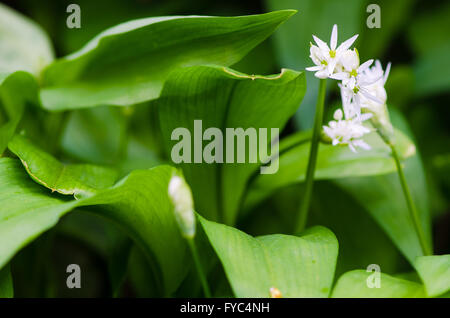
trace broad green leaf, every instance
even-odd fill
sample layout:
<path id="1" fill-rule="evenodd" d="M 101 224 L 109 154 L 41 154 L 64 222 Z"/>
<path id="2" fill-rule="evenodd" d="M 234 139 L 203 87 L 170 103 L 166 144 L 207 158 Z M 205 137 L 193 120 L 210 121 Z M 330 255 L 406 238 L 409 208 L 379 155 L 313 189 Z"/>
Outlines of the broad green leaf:
<path id="1" fill-rule="evenodd" d="M 14 293 L 12 277 L 10 270 L 10 266 L 8 265 L 1 269 L 0 270 L 0 298 L 10 298 L 14 297 Z"/>
<path id="2" fill-rule="evenodd" d="M 155 276 L 159 278 L 158 287 L 162 295 L 168 295 L 175 290 L 188 270 L 187 261 L 187 252 L 185 243 L 181 236 L 173 214 L 172 205 L 169 200 L 167 191 L 169 181 L 175 169 L 166 165 L 147 170 L 136 170 L 110 188 L 98 191 L 95 195 L 78 200 L 74 200 L 67 196 L 52 193 L 32 180 L 21 166 L 20 161 L 8 158 L 0 158 L 0 239 L 2 243 L 0 247 L 0 268 L 4 266 L 18 251 L 44 232 L 56 225 L 60 218 L 67 213 L 77 207 L 89 206 L 96 213 L 115 222 L 129 234 L 145 252 L 147 256 L 157 264 Z"/>
<path id="3" fill-rule="evenodd" d="M 422 256 L 423 254 L 404 196 L 397 172 L 392 174 L 357 178 L 350 178 L 335 180 L 336 183 L 355 198 L 379 224 L 409 261 L 413 265 L 417 256 Z M 418 211 L 420 220 L 427 242 L 431 247 L 431 230 L 429 204 L 426 181 L 419 153 L 403 161 L 403 167 L 407 182 Z M 394 126 L 411 136 L 407 125 L 400 113 L 391 108 L 391 116 Z"/>
<path id="4" fill-rule="evenodd" d="M 100 189 L 106 188 L 113 185 L 117 178 L 117 172 L 108 168 L 86 164 L 63 164 L 49 154 L 41 150 L 35 146 L 24 137 L 17 134 L 8 145 L 9 149 L 20 158 L 29 175 L 37 182 L 53 191 L 63 194 L 91 194 L 96 192 Z"/>
<path id="5" fill-rule="evenodd" d="M 338 243 L 333 233 L 324 227 L 314 227 L 307 230 L 299 237 L 279 234 L 263 236 L 254 238 L 234 228 L 225 225 L 212 222 L 200 217 L 200 221 L 223 266 L 234 293 L 236 297 L 270 297 L 271 288 L 277 288 L 281 293 L 282 297 L 328 297 L 332 284 L 338 251 Z"/>
<path id="6" fill-rule="evenodd" d="M 172 73 L 166 82 L 160 98 L 157 102 L 161 128 L 167 155 L 170 159 L 173 147 L 179 142 L 171 139 L 172 133 L 176 128 L 182 127 L 190 132 L 191 138 L 189 147 L 191 163 L 181 163 L 184 173 L 193 191 L 197 211 L 212 220 L 221 220 L 227 224 L 234 224 L 246 185 L 252 173 L 259 167 L 259 163 L 249 163 L 250 138 L 246 138 L 245 163 L 205 163 L 194 163 L 195 144 L 204 146 L 198 154 L 203 155 L 203 149 L 210 141 L 196 142 L 207 128 L 214 127 L 220 129 L 223 135 L 223 148 L 230 139 L 226 139 L 226 128 L 256 129 L 257 139 L 260 135 L 259 128 L 267 128 L 268 132 L 263 144 L 270 144 L 272 127 L 282 129 L 289 118 L 294 114 L 305 92 L 305 81 L 303 73 L 285 69 L 280 74 L 265 76 L 246 75 L 227 68 L 216 66 L 197 66 L 181 69 Z M 195 132 L 194 120 L 201 120 L 202 132 Z M 223 162 L 226 162 L 227 150 L 223 149 Z M 234 151 L 234 162 L 238 160 Z M 254 140 L 257 146 L 258 140 Z"/>
<path id="7" fill-rule="evenodd" d="M 346 273 L 340 277 L 335 286 L 332 293 L 332 298 L 414 298 L 418 297 L 421 298 L 426 297 L 423 286 L 420 284 L 406 280 L 393 277 L 384 273 L 380 273 L 380 288 L 376 288 L 376 286 L 371 285 L 375 277 L 370 275 L 377 275 L 373 272 L 367 272 L 363 270 L 355 270 Z"/>
<path id="8" fill-rule="evenodd" d="M 354 269 L 365 268 L 369 264 L 379 264 L 385 273 L 395 273 L 405 268 L 401 267 L 407 262 L 389 238 L 368 213 L 364 213 L 364 206 L 355 201 L 351 196 L 332 182 L 322 182 L 314 183 L 313 202 L 308 219 L 307 227 L 318 225 L 326 227 L 334 233 L 339 243 L 339 252 L 336 270 L 337 276 Z M 277 190 L 269 197 L 250 210 L 244 210 L 241 218 L 238 222 L 240 229 L 253 236 L 278 233 L 293 233 L 295 229 L 295 221 L 304 191 L 304 184 L 294 184 Z"/>
<path id="9" fill-rule="evenodd" d="M 6 6 L 0 3 L 0 43 L 3 43 L 0 47 L 0 73 L 10 73 L 20 70 L 27 71 L 38 76 L 43 68 L 52 62 L 53 58 L 53 52 L 50 41 L 45 33 L 37 24 Z"/>
<path id="10" fill-rule="evenodd" d="M 375 132 L 365 136 L 365 141 L 371 146 L 371 150 L 361 150 L 356 153 L 352 152 L 348 147 L 340 146 L 334 146 L 326 144 L 320 144 L 315 174 L 315 179 L 333 179 L 376 175 L 390 173 L 396 170 L 395 162 L 390 155 L 390 149 Z M 268 175 L 260 175 L 252 182 L 246 202 L 247 206 L 252 206 L 269 195 L 276 189 L 287 185 L 304 181 L 307 167 L 310 148 L 310 132 L 301 132 L 283 139 L 280 144 L 279 170 L 276 174 Z M 406 158 L 412 156 L 415 152 L 415 147 L 411 140 L 399 131 L 396 131 L 397 147 L 398 151 L 402 157 Z"/>
<path id="11" fill-rule="evenodd" d="M 422 256 L 417 258 L 414 265 L 420 277 L 424 284 L 427 295 L 431 297 L 435 297 L 445 293 L 450 290 L 450 255 L 444 255 Z"/>
<path id="12" fill-rule="evenodd" d="M 13 136 L 21 119 L 27 104 L 37 104 L 38 99 L 37 94 L 38 87 L 36 81 L 28 72 L 18 71 L 11 74 L 4 74 L 0 77 L 0 153 L 1 155 L 6 148 L 9 141 Z M 2 116 L 5 120 L 1 120 Z"/>
<path id="13" fill-rule="evenodd" d="M 54 111 L 104 105 L 130 105 L 157 98 L 169 73 L 176 68 L 201 64 L 210 64 L 231 65 L 235 63 L 266 38 L 283 22 L 296 12 L 292 9 L 259 15 L 235 17 L 176 16 L 149 18 L 130 21 L 116 26 L 101 33 L 84 46 L 81 50 L 53 63 L 44 71 L 44 87 L 41 92 L 42 103 L 45 108 Z"/>
<path id="14" fill-rule="evenodd" d="M 274 36 L 275 51 L 279 64 L 292 69 L 304 69 L 312 64 L 310 57 L 310 42 L 313 41 L 312 34 L 329 43 L 333 24 L 338 24 L 338 39 L 339 43 L 360 32 L 363 26 L 362 21 L 362 16 L 365 15 L 365 1 L 343 0 L 339 1 L 327 0 L 265 0 L 266 6 L 269 10 L 296 9 L 299 13 L 291 18 Z M 319 80 L 313 76 L 313 72 L 306 72 L 306 78 L 308 85 L 308 89 L 301 107 L 297 113 L 295 118 L 297 123 L 304 129 L 308 129 L 312 127 L 314 112 L 318 90 Z M 360 43 L 358 39 L 356 46 Z"/>

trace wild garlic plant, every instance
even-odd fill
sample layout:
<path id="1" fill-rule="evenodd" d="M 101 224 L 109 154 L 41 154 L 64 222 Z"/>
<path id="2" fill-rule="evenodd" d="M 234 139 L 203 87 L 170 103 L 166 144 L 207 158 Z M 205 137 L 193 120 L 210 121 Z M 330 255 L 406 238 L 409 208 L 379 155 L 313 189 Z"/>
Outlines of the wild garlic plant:
<path id="1" fill-rule="evenodd" d="M 314 71 L 316 77 L 320 79 L 319 92 L 309 159 L 306 176 L 306 186 L 305 193 L 300 210 L 297 232 L 301 232 L 305 227 L 312 194 L 315 167 L 317 159 L 318 147 L 321 134 L 323 142 L 331 142 L 332 146 L 346 145 L 355 153 L 358 147 L 368 151 L 372 147 L 362 139 L 367 134 L 375 130 L 391 149 L 392 156 L 395 161 L 400 180 L 410 214 L 419 237 L 422 248 L 425 255 L 431 255 L 431 249 L 426 242 L 425 236 L 420 224 L 418 213 L 405 178 L 399 157 L 395 148 L 394 130 L 389 117 L 386 101 L 387 97 L 385 86 L 391 67 L 390 62 L 384 71 L 380 61 L 371 59 L 361 64 L 357 48 L 350 49 L 359 35 L 355 35 L 337 47 L 338 29 L 336 23 L 332 29 L 330 45 L 313 35 L 316 45 L 310 42 L 310 57 L 316 66 L 306 67 L 306 71 Z M 342 109 L 337 109 L 334 113 L 333 120 L 322 126 L 326 85 L 327 78 L 339 81 L 339 85 L 342 103 Z"/>

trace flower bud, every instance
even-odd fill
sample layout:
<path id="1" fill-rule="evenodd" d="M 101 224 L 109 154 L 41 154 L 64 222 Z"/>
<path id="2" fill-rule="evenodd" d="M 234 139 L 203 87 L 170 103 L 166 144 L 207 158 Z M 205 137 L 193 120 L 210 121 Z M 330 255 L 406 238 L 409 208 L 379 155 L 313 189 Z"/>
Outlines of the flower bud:
<path id="1" fill-rule="evenodd" d="M 192 239 L 195 235 L 196 220 L 195 218 L 193 200 L 191 191 L 186 181 L 182 177 L 177 175 L 173 175 L 169 183 L 168 190 L 169 197 L 172 202 L 174 207 L 175 217 L 181 232 L 182 236 L 188 239 Z"/>

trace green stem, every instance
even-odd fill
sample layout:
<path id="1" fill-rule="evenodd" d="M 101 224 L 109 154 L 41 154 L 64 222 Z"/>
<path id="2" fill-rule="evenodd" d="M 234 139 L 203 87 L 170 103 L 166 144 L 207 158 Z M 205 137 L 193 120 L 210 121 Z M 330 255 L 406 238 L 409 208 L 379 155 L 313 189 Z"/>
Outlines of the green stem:
<path id="1" fill-rule="evenodd" d="M 432 255 L 431 249 L 427 243 L 423 229 L 422 229 L 418 212 L 414 202 L 412 198 L 410 190 L 408 186 L 398 154 L 393 144 L 389 143 L 389 145 L 392 151 L 392 155 L 395 161 L 400 181 L 402 188 L 407 204 L 409 212 L 419 239 L 420 244 L 424 255 Z"/>
<path id="2" fill-rule="evenodd" d="M 306 224 L 311 202 L 313 188 L 315 168 L 316 166 L 317 156 L 321 130 L 323 119 L 325 95 L 326 91 L 326 79 L 321 79 L 320 82 L 315 114 L 313 132 L 310 149 L 309 158 L 306 174 L 305 186 L 306 186 L 300 209 L 295 233 L 300 234 L 304 229 Z"/>
<path id="3" fill-rule="evenodd" d="M 209 298 L 212 296 L 211 295 L 207 280 L 202 267 L 197 251 L 196 245 L 193 237 L 192 239 L 187 239 L 188 245 L 190 249 L 199 278 L 204 292 L 205 297 Z"/>

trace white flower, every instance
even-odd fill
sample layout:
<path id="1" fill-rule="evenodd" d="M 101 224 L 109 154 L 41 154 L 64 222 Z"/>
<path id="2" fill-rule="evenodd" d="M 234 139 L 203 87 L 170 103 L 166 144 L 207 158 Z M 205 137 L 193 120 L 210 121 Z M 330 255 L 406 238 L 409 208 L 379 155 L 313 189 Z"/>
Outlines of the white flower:
<path id="1" fill-rule="evenodd" d="M 306 70 L 311 71 L 316 71 L 315 76 L 322 79 L 327 78 L 335 72 L 335 69 L 341 58 L 341 56 L 354 42 L 358 36 L 358 34 L 345 41 L 337 48 L 337 40 L 338 36 L 337 32 L 337 25 L 334 25 L 332 31 L 330 42 L 330 47 L 323 41 L 313 35 L 314 40 L 318 46 L 311 44 L 310 53 L 310 57 L 316 66 L 311 67 L 307 67 Z"/>
<path id="2" fill-rule="evenodd" d="M 175 217 L 179 227 L 182 234 L 185 238 L 193 238 L 195 234 L 195 226 L 196 221 L 194 213 L 194 207 L 192 195 L 191 191 L 185 180 L 181 177 L 177 175 L 173 175 L 169 183 L 168 189 L 168 193 L 174 207 Z"/>
<path id="3" fill-rule="evenodd" d="M 355 115 L 354 117 L 348 118 L 343 119 L 343 113 L 341 109 L 337 109 L 334 114 L 334 121 L 329 122 L 328 126 L 323 126 L 324 131 L 327 136 L 332 139 L 332 145 L 336 145 L 340 144 L 344 145 L 348 145 L 350 149 L 354 152 L 356 152 L 356 146 L 367 150 L 371 149 L 369 145 L 361 139 L 363 136 L 372 131 L 361 123 L 370 118 L 373 114 L 369 114 Z"/>
<path id="4" fill-rule="evenodd" d="M 360 100 L 360 104 L 363 112 L 367 112 L 373 114 L 371 121 L 373 125 L 385 139 L 389 139 L 393 138 L 393 128 L 390 121 L 386 103 L 387 99 L 387 94 L 384 86 L 387 80 L 391 66 L 389 62 L 384 72 L 380 62 L 377 60 L 374 66 L 365 70 L 364 76 L 373 83 L 365 87 L 371 96 L 375 96 L 381 103 L 375 102 L 371 98 L 367 98 L 363 96 Z"/>
<path id="5" fill-rule="evenodd" d="M 368 87 L 378 81 L 382 76 L 378 78 L 373 78 L 372 76 L 368 76 L 365 71 L 369 68 L 373 61 L 372 59 L 367 61 L 360 65 L 359 62 L 356 51 L 351 51 L 349 50 L 343 55 L 342 62 L 343 71 L 330 76 L 331 78 L 342 81 L 342 86 L 341 91 L 346 89 L 345 96 L 349 99 L 345 102 L 353 101 L 358 107 L 362 107 L 362 101 L 368 99 L 378 104 L 382 105 L 383 103 L 382 99 L 378 98 L 375 94 L 368 89 Z"/>
<path id="6" fill-rule="evenodd" d="M 379 60 L 376 60 L 374 66 L 370 68 L 364 69 L 364 76 L 368 82 L 373 82 L 364 88 L 369 92 L 370 96 L 373 96 L 380 101 L 375 103 L 372 99 L 365 97 L 361 98 L 361 107 L 362 107 L 371 112 L 376 113 L 380 111 L 384 104 L 386 104 L 387 94 L 384 86 L 387 80 L 390 71 L 391 63 L 388 63 L 385 73 L 383 70 L 381 64 Z"/>

